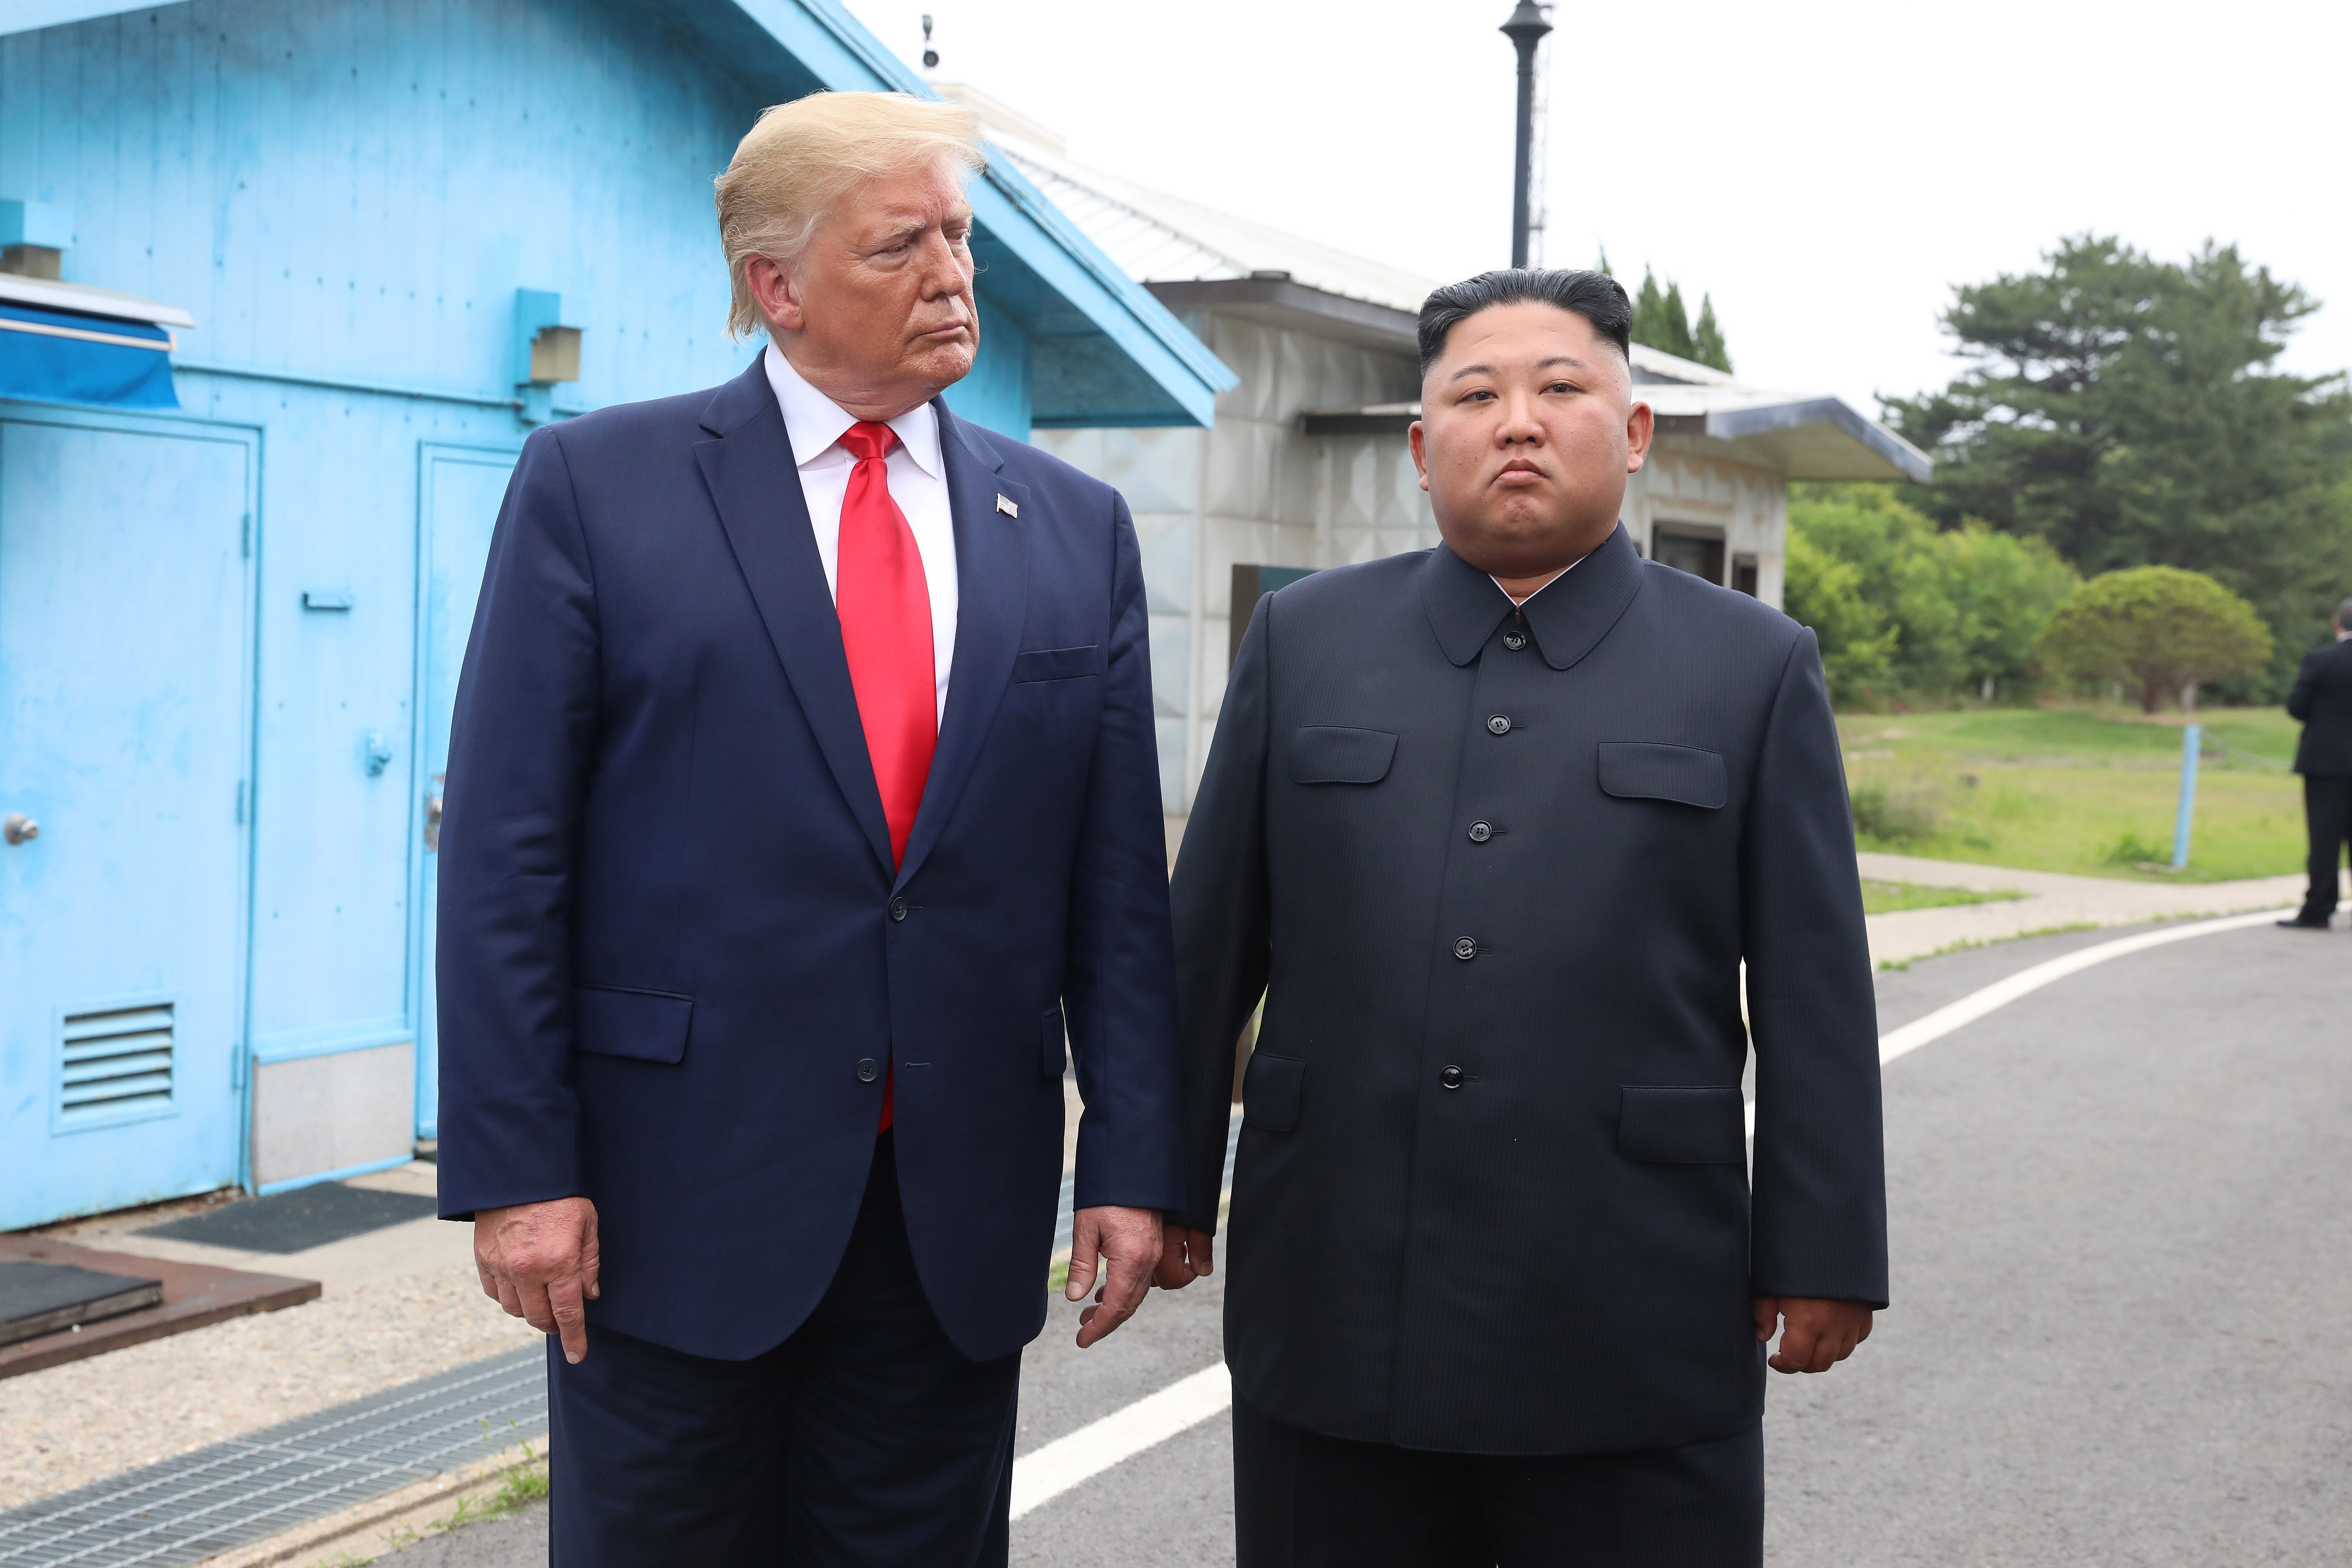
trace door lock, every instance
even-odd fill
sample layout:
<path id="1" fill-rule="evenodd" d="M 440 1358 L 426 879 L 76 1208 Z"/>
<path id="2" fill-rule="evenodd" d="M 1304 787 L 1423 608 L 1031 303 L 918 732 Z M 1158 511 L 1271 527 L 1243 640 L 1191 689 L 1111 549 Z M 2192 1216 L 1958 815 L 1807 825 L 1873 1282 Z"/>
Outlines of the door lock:
<path id="1" fill-rule="evenodd" d="M 0 836 L 9 846 L 18 846 L 38 838 L 41 831 L 39 824 L 22 813 L 12 813 L 0 822 Z"/>

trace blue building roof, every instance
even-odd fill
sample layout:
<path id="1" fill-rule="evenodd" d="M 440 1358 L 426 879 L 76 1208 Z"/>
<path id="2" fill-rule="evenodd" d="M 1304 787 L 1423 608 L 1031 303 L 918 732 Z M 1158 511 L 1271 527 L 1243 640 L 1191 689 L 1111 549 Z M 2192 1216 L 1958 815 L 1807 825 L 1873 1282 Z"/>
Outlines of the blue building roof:
<path id="1" fill-rule="evenodd" d="M 1034 423 L 1043 426 L 1209 425 L 1216 394 L 1235 384 L 1235 376 L 1151 296 L 1126 276 L 1007 160 L 996 156 L 971 193 L 977 226 L 974 249 L 983 271 L 986 303 L 1010 316 L 1028 342 L 1027 393 Z M 889 90 L 936 96 L 835 0 L 655 0 L 651 6 L 705 48 L 711 65 L 767 102 L 783 102 L 819 90 Z M 169 10 L 148 0 L 0 0 L 0 37 L 137 11 Z"/>

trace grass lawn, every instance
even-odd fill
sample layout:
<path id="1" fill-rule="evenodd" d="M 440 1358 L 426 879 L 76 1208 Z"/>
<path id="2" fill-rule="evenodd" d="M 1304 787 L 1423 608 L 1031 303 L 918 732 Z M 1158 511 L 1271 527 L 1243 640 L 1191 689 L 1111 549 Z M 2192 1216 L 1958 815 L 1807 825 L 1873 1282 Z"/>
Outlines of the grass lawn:
<path id="1" fill-rule="evenodd" d="M 2014 900 L 2023 895 L 2011 892 L 1981 892 L 1962 889 L 1935 887 L 1895 881 L 1864 879 L 1861 881 L 1865 914 L 1874 915 L 1911 910 Z"/>
<path id="2" fill-rule="evenodd" d="M 2286 770 L 2300 727 L 2279 709 L 2215 709 L 2197 716 L 2206 730 L 2189 865 L 2179 873 L 2168 869 L 2184 721 L 2177 712 L 2148 719 L 2126 710 L 2067 707 L 1896 715 L 1853 714 L 1839 718 L 1861 847 L 1953 860 L 2144 880 L 2218 880 L 2295 871 L 2305 855 L 2300 779 Z"/>

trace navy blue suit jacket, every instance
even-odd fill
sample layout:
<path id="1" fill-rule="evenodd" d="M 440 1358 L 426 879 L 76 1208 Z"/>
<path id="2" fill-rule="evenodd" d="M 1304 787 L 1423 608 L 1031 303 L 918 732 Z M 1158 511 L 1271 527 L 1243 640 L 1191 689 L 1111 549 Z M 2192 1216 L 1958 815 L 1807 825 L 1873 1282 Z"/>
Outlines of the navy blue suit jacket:
<path id="1" fill-rule="evenodd" d="M 895 870 L 835 615 L 779 405 L 759 363 L 716 391 L 604 410 L 536 432 L 526 444 L 498 521 L 456 705 L 439 854 L 440 1190 L 444 1215 L 583 1194 L 599 1208 L 603 1267 L 592 1322 L 701 1356 L 748 1359 L 787 1338 L 824 1294 L 849 1237 L 875 1149 L 884 1082 L 859 1064 L 895 1063 L 897 1150 L 908 1234 L 927 1293 L 950 1340 L 975 1359 L 1011 1353 L 1041 1328 L 1062 1150 L 1065 1021 L 1083 1097 L 1076 1201 L 1171 1209 L 1183 1202 L 1173 975 L 1142 582 L 1133 525 L 1117 492 L 1051 458 L 939 410 L 960 577 L 960 620 L 940 739 L 903 866 Z"/>

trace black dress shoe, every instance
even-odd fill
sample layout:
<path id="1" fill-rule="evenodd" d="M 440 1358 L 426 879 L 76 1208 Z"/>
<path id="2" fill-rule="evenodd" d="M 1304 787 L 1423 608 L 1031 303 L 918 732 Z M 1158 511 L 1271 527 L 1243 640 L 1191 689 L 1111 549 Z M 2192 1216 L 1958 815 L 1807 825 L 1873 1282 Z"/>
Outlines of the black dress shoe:
<path id="1" fill-rule="evenodd" d="M 2326 931 L 2330 929 L 2330 921 L 2326 919 L 2311 920 L 2300 916 L 2274 921 L 2280 928 Z"/>

